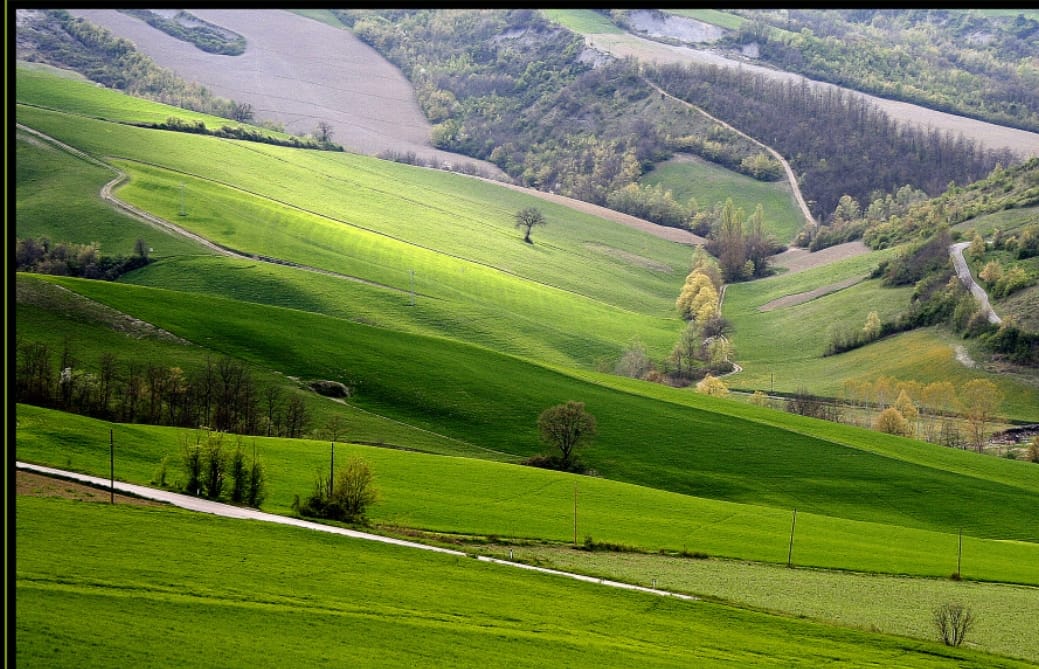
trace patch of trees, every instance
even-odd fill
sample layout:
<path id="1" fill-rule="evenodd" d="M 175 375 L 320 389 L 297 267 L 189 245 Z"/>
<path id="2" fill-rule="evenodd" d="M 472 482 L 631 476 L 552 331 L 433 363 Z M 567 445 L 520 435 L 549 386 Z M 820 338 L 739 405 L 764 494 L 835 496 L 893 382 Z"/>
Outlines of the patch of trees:
<path id="1" fill-rule="evenodd" d="M 313 492 L 300 504 L 298 498 L 292 506 L 300 515 L 351 523 L 367 524 L 366 512 L 369 506 L 378 500 L 378 492 L 374 485 L 374 475 L 369 465 L 362 458 L 354 457 L 332 475 L 318 475 Z"/>
<path id="2" fill-rule="evenodd" d="M 230 139 L 258 142 L 275 145 L 306 149 L 333 151 L 344 151 L 343 147 L 333 143 L 327 139 L 291 136 L 286 138 L 279 138 L 265 134 L 256 128 L 244 126 L 233 126 L 224 125 L 216 129 L 208 128 L 202 120 L 191 121 L 171 116 L 161 123 L 139 123 L 134 125 L 156 129 L 207 135 Z"/>
<path id="3" fill-rule="evenodd" d="M 266 496 L 266 472 L 254 449 L 251 459 L 246 456 L 240 435 L 236 439 L 234 451 L 228 451 L 225 447 L 223 433 L 206 430 L 195 431 L 194 441 L 187 437 L 182 439 L 182 461 L 186 478 L 179 486 L 185 493 L 213 500 L 225 500 L 235 504 L 259 508 Z M 158 483 L 165 485 L 165 471 L 158 476 Z"/>
<path id="4" fill-rule="evenodd" d="M 828 220 L 845 194 L 860 202 L 872 201 L 875 193 L 890 193 L 907 184 L 934 197 L 945 190 L 950 182 L 965 185 L 987 176 L 997 164 L 1010 165 L 1015 159 L 1011 152 L 986 150 L 963 137 L 898 123 L 867 100 L 839 89 L 810 87 L 806 82 L 778 81 L 760 74 L 737 69 L 701 64 L 644 66 L 645 74 L 669 93 L 702 108 L 785 155 L 797 175 L 803 193 L 816 219 Z"/>
<path id="5" fill-rule="evenodd" d="M 896 100 L 901 100 L 948 112 L 1033 131 L 1039 131 L 1039 66 L 1039 22 L 1023 11 L 1016 16 L 985 15 L 979 12 L 942 9 L 842 9 L 832 10 L 792 9 L 770 10 L 735 10 L 750 20 L 728 40 L 733 45 L 757 43 L 760 59 L 784 70 Z"/>
<path id="6" fill-rule="evenodd" d="M 749 217 L 729 197 L 723 205 L 717 223 L 712 226 L 705 249 L 717 258 L 724 282 L 729 283 L 767 276 L 771 273 L 770 257 L 784 249 L 772 236 L 764 232 L 764 209 L 759 203 Z"/>
<path id="7" fill-rule="evenodd" d="M 681 387 L 697 382 L 704 382 L 697 387 L 701 392 L 717 395 L 727 394 L 727 389 L 717 377 L 735 369 L 731 360 L 732 348 L 727 336 L 732 330 L 731 323 L 720 316 L 720 302 L 723 285 L 722 273 L 717 261 L 700 246 L 693 253 L 692 267 L 676 300 L 676 308 L 686 324 L 668 356 L 658 363 L 650 358 L 643 343 L 637 338 L 632 340 L 622 353 L 613 370 L 615 374 Z"/>
<path id="8" fill-rule="evenodd" d="M 168 18 L 152 10 L 142 9 L 124 9 L 117 10 L 140 19 L 157 29 L 179 40 L 191 43 L 201 50 L 210 53 L 235 56 L 243 54 L 247 42 L 243 36 L 205 21 L 183 10 L 178 10 L 172 17 Z"/>
<path id="9" fill-rule="evenodd" d="M 32 51 L 25 56 L 26 60 L 44 62 L 57 67 L 74 70 L 94 81 L 132 95 L 195 111 L 233 119 L 242 108 L 229 100 L 213 96 L 210 91 L 201 85 L 183 80 L 172 71 L 157 65 L 150 58 L 139 52 L 131 41 L 114 36 L 111 32 L 86 20 L 74 17 L 65 10 L 42 10 L 25 24 L 18 27 L 19 46 Z"/>
<path id="10" fill-rule="evenodd" d="M 99 243 L 83 244 L 76 244 L 68 242 L 53 242 L 44 236 L 37 238 L 16 239 L 15 259 L 16 271 L 32 272 L 44 274 L 79 277 L 91 279 L 114 280 L 126 273 L 145 266 L 150 262 L 148 245 L 142 240 L 136 240 L 134 254 L 130 256 L 105 256 L 101 254 Z"/>
<path id="11" fill-rule="evenodd" d="M 138 423 L 196 428 L 203 425 L 217 432 L 297 438 L 304 436 L 309 418 L 305 402 L 297 395 L 286 396 L 278 385 L 261 386 L 245 362 L 228 357 L 213 360 L 207 357 L 201 366 L 190 371 L 156 362 L 122 360 L 113 352 L 103 352 L 91 366 L 77 354 L 70 339 L 66 338 L 60 351 L 55 351 L 46 342 L 20 339 L 16 342 L 15 395 L 16 401 L 124 423 Z"/>
<path id="12" fill-rule="evenodd" d="M 682 203 L 675 203 L 669 194 L 631 186 L 654 164 L 670 157 L 674 151 L 691 151 L 758 179 L 776 179 L 780 165 L 762 154 L 759 146 L 726 129 L 704 115 L 655 91 L 641 76 L 639 63 L 631 59 L 611 59 L 599 64 L 588 58 L 582 37 L 553 24 L 529 10 L 336 10 L 336 15 L 360 37 L 397 66 L 413 84 L 424 113 L 434 125 L 433 140 L 437 147 L 492 162 L 522 184 L 631 213 L 665 225 L 683 225 Z"/>

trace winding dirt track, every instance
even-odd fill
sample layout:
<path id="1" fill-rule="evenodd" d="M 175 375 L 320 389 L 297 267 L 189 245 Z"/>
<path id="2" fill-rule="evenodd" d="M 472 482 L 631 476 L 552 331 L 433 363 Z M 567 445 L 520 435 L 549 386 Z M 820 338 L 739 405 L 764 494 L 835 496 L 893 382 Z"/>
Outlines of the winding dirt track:
<path id="1" fill-rule="evenodd" d="M 964 249 L 969 246 L 971 242 L 959 242 L 950 246 L 950 252 L 955 268 L 956 273 L 961 282 L 966 286 L 974 297 L 979 302 L 982 311 L 991 324 L 1000 324 L 1002 320 L 991 307 L 988 296 L 985 290 L 975 282 L 963 254 Z"/>

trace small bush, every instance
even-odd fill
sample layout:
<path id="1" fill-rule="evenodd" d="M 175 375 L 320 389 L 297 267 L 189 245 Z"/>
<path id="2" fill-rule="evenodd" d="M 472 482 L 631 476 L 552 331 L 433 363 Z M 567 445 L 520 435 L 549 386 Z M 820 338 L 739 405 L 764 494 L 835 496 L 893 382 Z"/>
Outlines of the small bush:
<path id="1" fill-rule="evenodd" d="M 349 398 L 351 395 L 350 389 L 344 384 L 336 381 L 326 380 L 317 380 L 311 382 L 309 385 L 314 391 L 323 396 L 337 398 Z"/>
<path id="2" fill-rule="evenodd" d="M 349 460 L 346 465 L 336 472 L 334 482 L 327 477 L 318 476 L 313 493 L 303 504 L 299 505 L 299 511 L 302 515 L 345 522 L 366 523 L 366 509 L 377 500 L 377 492 L 373 485 L 373 475 L 367 463 L 355 457 Z"/>

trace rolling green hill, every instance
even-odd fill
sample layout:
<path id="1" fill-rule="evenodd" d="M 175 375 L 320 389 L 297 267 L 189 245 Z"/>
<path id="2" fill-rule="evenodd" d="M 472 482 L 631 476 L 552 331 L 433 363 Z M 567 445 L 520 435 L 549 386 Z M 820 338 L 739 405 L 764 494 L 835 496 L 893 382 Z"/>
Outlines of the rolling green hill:
<path id="1" fill-rule="evenodd" d="M 116 196 L 239 254 L 231 258 L 108 209 L 96 193 L 116 173 L 82 160 L 25 131 L 17 134 L 16 235 L 97 242 L 114 254 L 141 237 L 155 248 L 155 262 L 114 282 L 25 274 L 14 276 L 16 345 L 42 341 L 55 353 L 70 345 L 77 369 L 94 370 L 107 352 L 126 362 L 196 371 L 213 358 L 247 362 L 259 380 L 305 402 L 312 417 L 305 439 L 246 437 L 269 466 L 270 511 L 291 514 L 294 496 L 307 494 L 329 457 L 324 429 L 331 417 L 343 418 L 342 448 L 373 463 L 383 496 L 371 515 L 378 526 L 554 542 L 573 540 L 574 489 L 581 490 L 580 535 L 646 552 L 700 550 L 716 556 L 783 564 L 793 508 L 798 514 L 797 563 L 829 568 L 943 578 L 955 569 L 958 536 L 963 533 L 966 578 L 1037 586 L 1039 466 L 987 457 L 606 373 L 634 336 L 662 358 L 684 327 L 673 306 L 691 261 L 689 247 L 481 180 L 348 154 L 311 151 L 143 128 L 121 123 L 173 111 L 78 82 L 34 75 L 31 86 L 17 86 L 17 122 L 81 150 L 130 176 Z M 728 287 L 724 310 L 737 326 L 737 359 L 747 363 L 731 385 L 759 389 L 778 372 L 782 389 L 804 382 L 836 394 L 844 380 L 879 371 L 938 379 L 958 373 L 939 334 L 915 331 L 830 360 L 818 357 L 827 323 L 838 317 L 856 321 L 864 303 L 893 313 L 906 294 L 866 281 L 803 304 L 759 313 L 771 300 L 865 274 L 880 255 L 873 254 L 831 266 Z M 183 446 L 197 431 L 138 425 L 118 425 L 22 404 L 16 406 L 16 458 L 101 475 L 108 473 L 107 431 L 119 430 L 119 479 L 148 484 L 164 456 L 175 479 Z M 69 620 L 92 604 L 113 609 L 120 576 L 96 576 L 112 588 L 58 583 L 39 538 L 25 530 L 18 580 L 39 598 L 19 597 L 19 616 L 58 636 L 83 637 Z M 535 421 L 544 408 L 574 398 L 596 416 L 600 434 L 582 457 L 598 476 L 580 477 L 517 465 L 540 450 Z M 172 566 L 148 566 L 143 559 L 134 566 L 169 588 L 151 587 L 141 621 L 173 619 L 179 636 L 191 615 L 216 616 L 211 606 L 177 593 L 190 582 Z M 890 644 L 921 667 L 943 648 L 866 633 L 826 630 L 819 648 L 835 633 L 855 650 L 819 651 L 885 664 Z M 485 612 L 465 610 L 457 643 L 437 642 L 430 653 L 466 661 L 504 643 L 486 636 Z M 18 499 L 22 528 L 52 514 L 67 516 L 72 538 L 109 522 L 89 511 L 69 515 L 60 503 Z M 799 621 L 764 616 L 746 642 L 753 657 L 788 658 L 782 637 Z M 379 557 L 335 545 L 347 564 L 375 559 L 367 573 L 383 584 L 421 563 L 403 555 Z M 377 629 L 368 643 L 350 642 L 374 660 L 416 660 L 410 651 L 390 655 L 387 641 L 401 626 L 364 615 Z M 761 616 L 705 604 L 703 618 L 682 628 L 723 640 L 734 618 Z M 582 631 L 580 645 L 593 653 L 657 653 L 658 641 L 617 647 L 616 635 Z M 166 555 L 203 521 L 164 511 L 171 537 L 151 542 L 149 550 Z M 361 593 L 357 589 L 306 607 L 317 640 L 330 638 L 327 615 Z M 1028 418 L 1039 405 L 1036 389 L 1007 377 L 1008 414 Z M 523 575 L 508 583 L 489 571 L 470 587 L 501 592 L 513 606 L 525 607 Z M 528 246 L 512 223 L 515 210 L 539 206 L 549 220 Z M 267 593 L 235 600 L 247 625 L 292 583 L 278 579 Z M 456 615 L 425 603 L 372 600 L 376 610 L 405 611 L 424 621 Z M 251 527 L 238 530 L 216 521 L 205 534 L 214 546 L 239 530 L 243 541 L 282 541 Z M 305 387 L 317 379 L 343 382 L 355 391 L 344 403 L 319 397 Z M 293 565 L 328 541 L 292 535 Z M 102 574 L 97 544 L 81 541 L 83 573 Z M 290 652 L 281 627 L 275 625 L 257 653 Z M 690 662 L 748 660 L 696 644 Z M 659 605 L 638 600 L 620 626 L 660 625 L 636 614 Z M 120 634 L 144 644 L 154 635 L 122 616 Z M 430 564 L 424 580 L 448 578 L 447 588 L 463 603 L 468 591 Z M 225 612 L 234 586 L 202 581 Z M 161 534 L 140 511 L 134 542 Z M 545 610 L 511 621 L 523 631 L 558 612 Z M 46 657 L 46 635 L 33 634 L 25 657 Z M 213 551 L 193 571 L 208 580 L 221 559 Z M 560 636 L 549 652 L 566 664 L 574 646 Z M 1001 662 L 993 656 L 947 651 L 967 663 Z M 45 611 L 60 611 L 61 624 L 43 625 Z M 535 657 L 533 641 L 518 657 Z M 571 596 L 546 590 L 543 599 Z"/>

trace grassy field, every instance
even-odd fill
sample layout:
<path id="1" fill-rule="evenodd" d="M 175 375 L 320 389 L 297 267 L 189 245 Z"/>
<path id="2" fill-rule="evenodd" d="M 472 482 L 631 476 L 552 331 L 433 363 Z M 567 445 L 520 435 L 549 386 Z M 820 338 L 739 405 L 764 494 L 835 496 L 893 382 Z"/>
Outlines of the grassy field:
<path id="1" fill-rule="evenodd" d="M 276 657 L 291 657 L 300 665 L 361 662 L 366 666 L 469 665 L 499 656 L 511 666 L 569 665 L 708 666 L 816 666 L 823 661 L 845 666 L 946 666 L 951 660 L 963 666 L 1027 666 L 1018 661 L 901 637 L 852 630 L 702 602 L 688 602 L 524 572 L 465 558 L 370 543 L 293 528 L 274 527 L 173 510 L 87 504 L 53 499 L 21 498 L 17 506 L 16 659 L 19 666 L 76 667 L 109 666 L 113 656 L 128 664 L 175 663 L 181 666 L 211 666 L 217 656 L 223 666 L 256 666 Z M 227 638 L 248 629 L 250 642 L 228 649 Z M 106 636 L 98 643 L 97 620 L 105 620 Z M 187 548 L 192 560 L 173 559 Z"/>
<path id="2" fill-rule="evenodd" d="M 575 491 L 577 496 L 577 538 L 628 546 L 647 552 L 688 550 L 723 557 L 782 564 L 787 563 L 792 515 L 790 510 L 700 498 L 593 477 L 583 477 L 504 463 L 424 454 L 361 445 L 337 444 L 336 459 L 357 455 L 369 463 L 375 473 L 381 500 L 372 508 L 371 521 L 382 526 L 416 528 L 426 531 L 568 543 L 573 542 Z M 155 479 L 162 456 L 168 456 L 168 482 L 173 485 L 183 477 L 181 462 L 183 443 L 197 438 L 190 430 L 144 426 L 118 426 L 22 405 L 18 406 L 19 459 L 106 477 L 110 469 L 109 432 L 115 430 L 117 478 L 145 486 Z M 800 510 L 797 516 L 793 561 L 798 565 L 868 572 L 943 577 L 957 570 L 959 543 L 957 534 L 909 529 L 875 522 L 841 520 Z M 288 515 L 295 496 L 306 497 L 330 459 L 330 444 L 326 441 L 249 437 L 240 442 L 248 453 L 255 448 L 269 474 L 269 497 L 263 509 Z M 963 542 L 962 573 L 968 579 L 1039 585 L 1039 547 L 1034 543 L 967 538 Z M 226 438 L 226 449 L 233 450 L 237 441 Z"/>
<path id="3" fill-rule="evenodd" d="M 728 572 L 735 582 L 761 579 L 754 595 L 727 590 L 702 572 L 660 562 L 628 571 L 619 552 L 611 565 L 584 564 L 635 582 L 664 578 L 675 587 L 749 607 L 851 624 L 858 632 L 703 602 L 693 605 L 501 571 L 475 560 L 409 553 L 163 510 L 94 509 L 51 500 L 18 500 L 19 665 L 95 666 L 113 649 L 129 665 L 153 659 L 209 667 L 231 629 L 262 630 L 257 645 L 234 657 L 246 665 L 297 652 L 303 664 L 360 660 L 366 665 L 468 664 L 500 654 L 514 666 L 608 664 L 725 666 L 821 664 L 1017 666 L 994 655 L 945 648 L 928 641 L 920 617 L 936 600 L 977 587 L 970 601 L 987 618 L 978 649 L 1034 660 L 1034 646 L 1009 642 L 1015 623 L 1001 622 L 1018 600 L 1034 605 L 1034 591 L 999 584 L 1039 586 L 1038 467 L 987 457 L 605 373 L 634 336 L 659 358 L 683 327 L 672 306 L 690 262 L 690 248 L 480 180 L 343 153 L 308 151 L 138 128 L 100 118 L 138 121 L 166 113 L 163 108 L 31 69 L 19 72 L 17 120 L 106 161 L 131 176 L 117 196 L 246 255 L 268 255 L 321 271 L 222 257 L 157 232 L 105 208 L 96 193 L 112 173 L 18 133 L 17 233 L 96 241 L 109 253 L 142 236 L 155 248 L 156 262 L 115 282 L 17 275 L 18 341 L 43 341 L 57 354 L 68 340 L 84 368 L 111 351 L 123 361 L 196 369 L 208 359 L 228 356 L 248 362 L 260 382 L 305 399 L 312 414 L 307 439 L 222 438 L 261 454 L 270 478 L 266 510 L 286 514 L 328 466 L 327 421 L 343 419 L 335 460 L 356 453 L 372 464 L 380 494 L 371 521 L 387 531 L 421 531 L 544 545 L 545 551 L 589 537 L 650 553 L 690 551 L 762 564 Z M 731 386 L 840 395 L 844 381 L 884 373 L 902 379 L 963 381 L 989 374 L 956 364 L 950 335 L 923 329 L 832 358 L 821 358 L 831 322 L 863 323 L 869 308 L 894 318 L 908 297 L 871 279 L 806 302 L 760 312 L 761 305 L 869 273 L 882 254 L 869 254 L 824 267 L 727 288 L 724 307 L 743 372 L 726 380 Z M 14 450 L 18 459 L 107 476 L 109 433 L 117 435 L 117 479 L 148 485 L 167 456 L 169 481 L 178 480 L 183 445 L 201 432 L 149 426 L 113 424 L 18 404 Z M 598 420 L 599 435 L 583 457 L 599 476 L 580 477 L 516 465 L 540 450 L 535 419 L 544 408 L 571 399 L 582 400 Z M 793 511 L 798 510 L 792 558 L 796 566 L 923 577 L 900 589 L 895 581 L 853 586 L 839 574 L 777 568 L 787 561 Z M 1035 417 L 1039 389 L 1002 374 L 1008 417 Z M 524 245 L 511 217 L 525 205 L 541 208 L 550 222 Z M 314 379 L 340 380 L 356 390 L 346 404 L 304 390 Z M 671 182 L 716 180 L 703 166 L 683 163 Z M 878 622 L 862 603 L 873 591 L 893 617 Z M 83 615 L 114 621 L 100 646 Z M 55 549 L 40 519 L 44 518 L 74 549 Z M 952 583 L 962 534 L 962 575 L 982 583 Z M 187 544 L 198 562 L 168 560 Z M 797 608 L 796 591 L 820 593 Z M 903 625 L 913 640 L 884 635 Z M 569 10 L 551 10 L 567 20 L 587 20 Z M 567 560 L 562 552 L 529 560 Z M 197 639 L 198 624 L 216 633 Z"/>
<path id="4" fill-rule="evenodd" d="M 642 182 L 651 185 L 661 185 L 672 193 L 676 200 L 685 203 L 695 197 L 701 210 L 709 210 L 717 203 L 723 203 L 729 198 L 749 216 L 760 203 L 764 212 L 764 229 L 783 244 L 788 244 L 804 225 L 804 219 L 786 182 L 763 182 L 731 171 L 689 155 L 682 155 L 660 165 L 643 177 Z"/>
<path id="5" fill-rule="evenodd" d="M 728 380 L 733 388 L 793 393 L 802 388 L 818 396 L 843 397 L 846 381 L 874 380 L 883 375 L 926 383 L 948 380 L 958 387 L 972 378 L 988 378 L 998 385 L 1006 397 L 1000 412 L 1009 419 L 1034 420 L 1039 413 L 1039 384 L 1036 379 L 967 368 L 956 359 L 955 347 L 975 344 L 940 329 L 926 328 L 899 334 L 837 356 L 823 357 L 834 328 L 861 328 L 869 312 L 876 310 L 882 320 L 892 320 L 907 308 L 913 288 L 885 288 L 878 279 L 865 278 L 889 251 L 859 256 L 795 274 L 782 274 L 759 281 L 729 285 L 726 289 L 723 313 L 733 323 L 735 356 L 744 370 Z M 861 276 L 862 282 L 799 304 L 761 312 L 771 301 Z"/>

